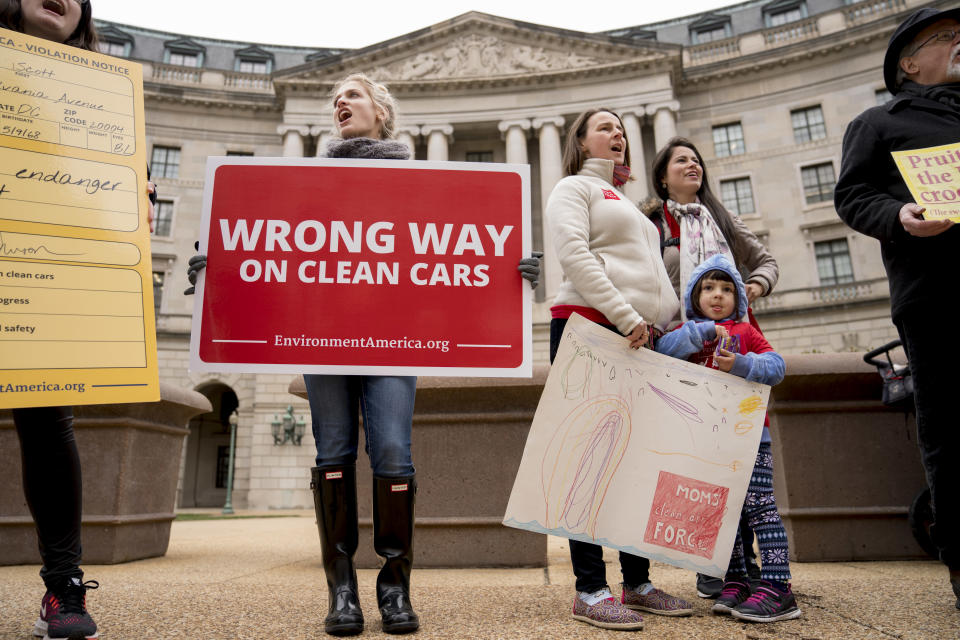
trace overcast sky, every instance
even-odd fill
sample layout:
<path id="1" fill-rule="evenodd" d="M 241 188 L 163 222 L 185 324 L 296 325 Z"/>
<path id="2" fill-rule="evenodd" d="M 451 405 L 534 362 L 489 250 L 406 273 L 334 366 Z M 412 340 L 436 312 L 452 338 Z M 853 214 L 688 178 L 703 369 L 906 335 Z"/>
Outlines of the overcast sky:
<path id="1" fill-rule="evenodd" d="M 360 48 L 417 30 L 473 10 L 509 18 L 551 26 L 590 32 L 661 21 L 735 4 L 734 0 L 690 0 L 676 4 L 662 0 L 644 0 L 596 5 L 586 2 L 567 2 L 555 0 L 432 0 L 366 0 L 362 2 L 327 2 L 315 0 L 167 0 L 158 3 L 139 0 L 92 0 L 95 18 L 181 34 L 258 43 L 339 48 Z"/>

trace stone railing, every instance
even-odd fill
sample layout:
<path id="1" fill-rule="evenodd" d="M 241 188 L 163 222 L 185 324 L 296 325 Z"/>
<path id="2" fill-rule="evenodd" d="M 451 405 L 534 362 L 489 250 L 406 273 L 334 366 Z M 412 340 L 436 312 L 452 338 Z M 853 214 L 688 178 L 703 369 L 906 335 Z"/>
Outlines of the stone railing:
<path id="1" fill-rule="evenodd" d="M 785 355 L 786 378 L 772 389 L 769 412 L 774 458 L 774 485 L 780 513 L 787 529 L 792 559 L 802 562 L 880 560 L 921 558 L 925 555 L 911 534 L 907 519 L 910 504 L 925 485 L 913 418 L 881 404 L 882 383 L 876 369 L 864 363 L 860 353 Z"/>
<path id="2" fill-rule="evenodd" d="M 157 81 L 178 83 L 195 84 L 200 84 L 202 73 L 201 69 L 158 63 L 153 63 L 152 79 Z"/>
<path id="3" fill-rule="evenodd" d="M 852 283 L 778 291 L 766 297 L 759 298 L 751 305 L 757 313 L 809 308 L 831 304 L 840 304 L 849 302 L 880 299 L 889 296 L 888 282 L 886 278 L 879 278 L 870 280 L 858 281 Z"/>
<path id="4" fill-rule="evenodd" d="M 765 42 L 767 46 L 776 47 L 798 41 L 817 37 L 820 35 L 818 25 L 818 18 L 809 18 L 804 20 L 792 22 L 787 24 L 765 30 L 763 34 Z"/>
<path id="5" fill-rule="evenodd" d="M 160 402 L 74 406 L 74 430 L 83 472 L 83 513 L 82 517 L 83 561 L 90 564 L 110 564 L 165 555 L 174 513 L 182 451 L 190 420 L 193 416 L 211 411 L 210 401 L 200 393 L 160 383 Z M 23 496 L 20 452 L 10 409 L 0 411 L 0 486 L 5 487 L 0 493 L 0 565 L 34 564 L 40 561 L 35 527 Z"/>
<path id="6" fill-rule="evenodd" d="M 684 62 L 696 64 L 705 64 L 711 62 L 722 60 L 740 55 L 740 45 L 738 37 L 725 39 L 692 46 L 687 49 L 689 60 Z"/>
<path id="7" fill-rule="evenodd" d="M 844 13 L 846 23 L 851 26 L 877 19 L 886 15 L 904 10 L 906 7 L 906 0 L 867 0 L 845 8 Z"/>
<path id="8" fill-rule="evenodd" d="M 248 93 L 273 94 L 273 87 L 271 75 L 265 74 L 257 74 L 179 66 L 160 63 L 152 63 L 146 62 L 144 66 L 144 77 L 152 81 L 167 84 L 190 85 L 207 89 L 218 89 Z"/>
<path id="9" fill-rule="evenodd" d="M 231 89 L 238 89 L 246 91 L 273 92 L 273 86 L 271 76 L 266 74 L 256 74 L 236 72 L 224 72 L 224 87 Z"/>
<path id="10" fill-rule="evenodd" d="M 830 11 L 823 12 L 811 17 L 770 28 L 747 32 L 723 40 L 685 47 L 682 59 L 685 66 L 692 67 L 764 52 L 827 35 L 841 32 L 850 27 L 871 22 L 902 11 L 912 4 L 918 4 L 913 0 L 864 0 Z"/>
<path id="11" fill-rule="evenodd" d="M 418 377 L 413 428 L 417 474 L 429 479 L 418 488 L 416 511 L 417 566 L 429 567 L 546 566 L 546 536 L 503 526 L 502 521 L 522 456 L 527 435 L 549 370 L 547 366 L 536 366 L 532 378 L 482 378 Z M 379 558 L 372 552 L 371 474 L 357 472 L 360 542 L 356 561 L 358 567 L 373 568 L 380 566 Z M 289 392 L 305 398 L 303 377 L 297 376 L 290 384 Z"/>

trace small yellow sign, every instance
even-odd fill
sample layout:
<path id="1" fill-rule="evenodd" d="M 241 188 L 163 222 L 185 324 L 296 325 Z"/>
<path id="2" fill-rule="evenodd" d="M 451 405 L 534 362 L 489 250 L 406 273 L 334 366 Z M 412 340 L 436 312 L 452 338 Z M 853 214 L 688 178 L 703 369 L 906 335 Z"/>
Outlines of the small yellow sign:
<path id="1" fill-rule="evenodd" d="M 925 208 L 924 218 L 929 220 L 944 219 L 960 222 L 960 143 L 914 150 L 892 152 L 893 157 L 916 203 Z"/>
<path id="2" fill-rule="evenodd" d="M 0 408 L 156 401 L 159 395 L 148 212 L 142 71 L 138 64 L 0 29 Z"/>

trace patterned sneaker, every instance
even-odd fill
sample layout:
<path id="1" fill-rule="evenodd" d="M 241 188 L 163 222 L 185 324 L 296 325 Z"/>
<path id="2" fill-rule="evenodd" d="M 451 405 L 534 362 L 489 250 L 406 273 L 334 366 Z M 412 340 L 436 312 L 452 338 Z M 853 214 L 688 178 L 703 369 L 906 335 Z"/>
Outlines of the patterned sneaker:
<path id="1" fill-rule="evenodd" d="M 693 614 L 693 608 L 690 603 L 682 599 L 668 594 L 656 588 L 652 589 L 644 595 L 637 589 L 624 584 L 621 596 L 621 604 L 630 609 L 639 610 L 665 616 L 687 616 Z"/>
<path id="2" fill-rule="evenodd" d="M 698 597 L 706 599 L 712 599 L 716 598 L 721 594 L 724 583 L 722 579 L 698 573 L 696 585 Z"/>
<path id="3" fill-rule="evenodd" d="M 801 611 L 798 607 L 793 593 L 789 586 L 785 592 L 774 587 L 767 581 L 761 581 L 747 600 L 732 610 L 730 614 L 739 619 L 752 622 L 774 622 L 792 619 L 800 617 Z"/>
<path id="4" fill-rule="evenodd" d="M 573 609 L 573 618 L 580 621 L 602 628 L 617 630 L 639 630 L 643 628 L 643 619 L 641 615 L 634 612 L 617 602 L 607 588 L 591 594 L 576 593 Z M 583 598 L 594 600 L 595 604 L 588 604 Z"/>
<path id="5" fill-rule="evenodd" d="M 47 640 L 62 639 L 82 639 L 90 640 L 98 638 L 97 626 L 85 609 L 85 594 L 88 589 L 96 589 L 100 584 L 96 581 L 81 582 L 80 578 L 73 577 L 52 588 L 48 588 L 41 602 L 41 612 L 33 631 L 33 635 Z"/>
<path id="6" fill-rule="evenodd" d="M 746 601 L 751 594 L 751 588 L 745 577 L 742 581 L 734 580 L 724 582 L 722 591 L 716 602 L 713 606 L 711 610 L 714 614 L 729 614 L 737 607 Z"/>

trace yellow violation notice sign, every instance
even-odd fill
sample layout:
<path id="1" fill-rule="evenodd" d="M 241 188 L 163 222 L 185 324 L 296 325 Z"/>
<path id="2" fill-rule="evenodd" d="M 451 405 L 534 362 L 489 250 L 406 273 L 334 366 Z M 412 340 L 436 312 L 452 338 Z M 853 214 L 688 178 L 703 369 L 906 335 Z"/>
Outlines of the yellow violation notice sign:
<path id="1" fill-rule="evenodd" d="M 159 394 L 148 212 L 142 71 L 138 64 L 0 29 L 0 408 L 158 401 Z"/>
<path id="2" fill-rule="evenodd" d="M 916 203 L 926 209 L 923 215 L 925 219 L 949 219 L 955 222 L 960 222 L 960 143 L 914 150 L 892 152 L 893 157 Z"/>

